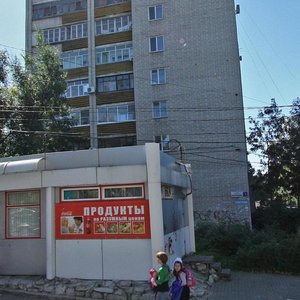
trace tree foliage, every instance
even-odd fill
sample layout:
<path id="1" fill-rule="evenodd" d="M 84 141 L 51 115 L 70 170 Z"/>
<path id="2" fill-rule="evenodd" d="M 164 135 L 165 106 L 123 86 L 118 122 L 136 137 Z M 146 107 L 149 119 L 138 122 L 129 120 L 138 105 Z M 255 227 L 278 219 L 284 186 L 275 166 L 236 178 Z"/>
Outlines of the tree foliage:
<path id="1" fill-rule="evenodd" d="M 66 74 L 60 69 L 60 60 L 58 52 L 54 48 L 44 44 L 41 34 L 37 38 L 37 44 L 34 55 L 25 54 L 24 59 L 25 63 L 25 67 L 17 60 L 11 61 L 5 53 L 1 53 L 0 58 L 0 78 L 2 83 L 2 87 L 0 91 L 2 105 L 0 112 L 1 138 L 0 156 L 9 156 L 22 155 L 45 152 L 62 151 L 74 149 L 74 145 L 78 143 L 80 139 L 70 132 L 70 128 L 74 121 L 70 116 L 70 108 L 66 103 L 64 94 L 66 90 Z M 7 86 L 7 78 L 9 72 L 11 79 L 11 84 Z"/>
<path id="2" fill-rule="evenodd" d="M 271 105 L 263 108 L 258 114 L 257 119 L 250 118 L 250 133 L 247 138 L 251 150 L 260 154 L 262 158 L 261 162 L 263 166 L 252 179 L 253 183 L 252 189 L 264 196 L 263 202 L 266 205 L 276 199 L 281 199 L 290 204 L 296 201 L 299 208 L 300 192 L 300 115 L 300 100 L 298 97 L 293 103 L 289 116 L 285 116 L 279 108 L 275 100 L 271 99 Z"/>

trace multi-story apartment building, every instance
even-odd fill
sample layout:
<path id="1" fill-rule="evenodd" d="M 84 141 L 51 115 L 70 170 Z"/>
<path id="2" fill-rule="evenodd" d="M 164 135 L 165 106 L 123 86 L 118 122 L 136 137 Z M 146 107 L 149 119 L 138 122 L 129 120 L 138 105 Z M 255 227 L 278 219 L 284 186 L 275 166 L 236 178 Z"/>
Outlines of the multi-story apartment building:
<path id="1" fill-rule="evenodd" d="M 192 180 L 195 216 L 202 219 L 250 220 L 248 192 L 247 161 L 240 67 L 236 25 L 236 13 L 234 0 L 62 0 L 58 1 L 40 0 L 27 0 L 27 29 L 26 37 L 27 49 L 34 47 L 36 31 L 41 30 L 47 43 L 54 45 L 61 51 L 62 67 L 68 74 L 68 88 L 66 96 L 78 119 L 78 125 L 73 129 L 90 137 L 92 148 L 103 147 L 128 146 L 154 141 L 160 142 L 163 150 L 175 154 L 179 160 L 192 165 Z"/>

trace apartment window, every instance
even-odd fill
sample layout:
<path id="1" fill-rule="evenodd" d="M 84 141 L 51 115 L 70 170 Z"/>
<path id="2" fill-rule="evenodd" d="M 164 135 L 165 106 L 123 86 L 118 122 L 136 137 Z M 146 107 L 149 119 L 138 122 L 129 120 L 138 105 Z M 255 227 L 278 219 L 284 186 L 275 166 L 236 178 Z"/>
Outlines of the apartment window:
<path id="1" fill-rule="evenodd" d="M 149 20 L 153 20 L 162 19 L 163 17 L 163 10 L 162 5 L 155 5 L 157 6 L 153 6 L 149 7 L 149 11 L 147 12 L 149 12 L 148 17 L 149 15 Z"/>
<path id="2" fill-rule="evenodd" d="M 110 148 L 115 147 L 132 146 L 136 145 L 136 136 L 134 135 L 121 135 L 123 136 L 104 137 L 103 136 L 98 140 L 98 144 L 100 148 Z"/>
<path id="3" fill-rule="evenodd" d="M 61 60 L 63 65 L 63 69 L 70 69 L 83 67 L 87 67 L 88 65 L 88 50 L 86 49 L 81 49 L 79 50 L 64 52 L 61 54 Z"/>
<path id="4" fill-rule="evenodd" d="M 164 151 L 165 150 L 169 150 L 169 145 L 170 139 L 169 135 L 158 135 L 160 136 L 155 136 L 154 140 L 155 142 L 160 144 L 160 150 Z"/>
<path id="5" fill-rule="evenodd" d="M 121 16 L 110 18 L 101 19 L 96 21 L 96 35 L 101 35 L 114 33 L 123 31 L 127 31 L 131 29 L 132 20 L 131 19 L 131 15 L 125 15 Z"/>
<path id="6" fill-rule="evenodd" d="M 67 87 L 66 98 L 70 98 L 75 97 L 84 96 L 88 95 L 87 89 L 88 87 L 88 81 L 86 78 L 85 80 L 81 80 L 71 81 L 67 83 Z"/>
<path id="7" fill-rule="evenodd" d="M 89 125 L 89 109 L 83 109 L 81 110 L 76 110 L 72 112 L 72 116 L 75 120 L 75 126 L 80 126 Z"/>
<path id="8" fill-rule="evenodd" d="M 10 192 L 6 193 L 6 210 L 7 230 L 6 234 L 7 238 L 35 238 L 40 237 L 40 191 L 24 191 L 20 192 Z"/>
<path id="9" fill-rule="evenodd" d="M 126 90 L 133 89 L 134 85 L 133 78 L 133 74 L 124 74 L 122 75 L 117 75 L 105 77 L 101 77 L 97 78 L 97 91 L 100 92 L 110 92 Z"/>
<path id="10" fill-rule="evenodd" d="M 167 101 L 157 101 L 153 102 L 152 110 L 153 114 L 153 118 L 162 118 L 167 117 Z"/>
<path id="11" fill-rule="evenodd" d="M 43 19 L 44 18 L 62 15 L 68 13 L 73 13 L 71 12 L 86 10 L 87 6 L 87 0 L 61 0 L 59 1 L 48 1 L 47 3 L 43 3 L 34 5 L 33 4 L 32 15 L 33 20 Z"/>
<path id="12" fill-rule="evenodd" d="M 163 36 L 157 36 L 155 37 L 151 37 L 150 40 L 150 52 L 154 52 L 163 51 L 164 49 L 164 40 Z"/>
<path id="13" fill-rule="evenodd" d="M 112 63 L 131 60 L 132 54 L 132 43 L 121 43 L 123 44 L 119 44 L 110 46 L 105 46 L 97 47 L 96 50 L 96 64 L 101 64 Z"/>
<path id="14" fill-rule="evenodd" d="M 133 103 L 130 103 L 126 104 L 120 104 L 116 105 L 102 106 L 98 107 L 97 112 L 98 110 L 98 123 L 116 123 L 135 120 L 135 107 Z"/>
<path id="15" fill-rule="evenodd" d="M 166 76 L 165 69 L 163 68 L 158 68 L 160 69 L 155 69 L 151 70 L 151 85 L 155 85 L 164 84 L 166 83 Z"/>
<path id="16" fill-rule="evenodd" d="M 46 43 L 55 43 L 63 41 L 72 40 L 87 37 L 87 23 L 78 23 L 80 24 L 76 24 L 67 26 L 48 29 L 43 30 L 43 34 L 45 42 Z"/>
<path id="17" fill-rule="evenodd" d="M 111 5 L 122 3 L 128 2 L 130 0 L 95 0 L 95 7 L 102 7 L 106 6 Z"/>

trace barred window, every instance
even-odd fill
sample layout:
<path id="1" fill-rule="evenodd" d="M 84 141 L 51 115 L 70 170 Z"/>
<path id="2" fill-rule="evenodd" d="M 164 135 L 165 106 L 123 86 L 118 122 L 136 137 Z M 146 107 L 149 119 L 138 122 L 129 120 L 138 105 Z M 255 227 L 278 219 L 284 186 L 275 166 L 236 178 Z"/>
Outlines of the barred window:
<path id="1" fill-rule="evenodd" d="M 7 230 L 6 234 L 7 238 L 36 238 L 40 237 L 40 231 L 41 233 L 40 224 L 40 191 L 23 191 L 21 192 L 10 192 L 6 193 L 6 210 Z"/>

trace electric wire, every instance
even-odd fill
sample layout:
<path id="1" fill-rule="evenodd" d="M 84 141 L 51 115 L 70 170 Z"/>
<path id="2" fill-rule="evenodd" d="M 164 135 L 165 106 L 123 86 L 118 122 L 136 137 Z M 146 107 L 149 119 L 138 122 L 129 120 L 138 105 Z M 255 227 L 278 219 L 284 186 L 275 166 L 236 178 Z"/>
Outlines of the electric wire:
<path id="1" fill-rule="evenodd" d="M 284 102 L 286 103 L 286 101 L 280 90 L 278 86 L 275 82 L 271 74 L 264 61 L 261 57 L 251 38 L 245 29 L 243 25 L 239 19 L 238 18 L 240 25 L 241 23 L 241 27 L 245 33 L 249 40 L 260 62 L 264 68 L 270 79 L 274 86 Z"/>

